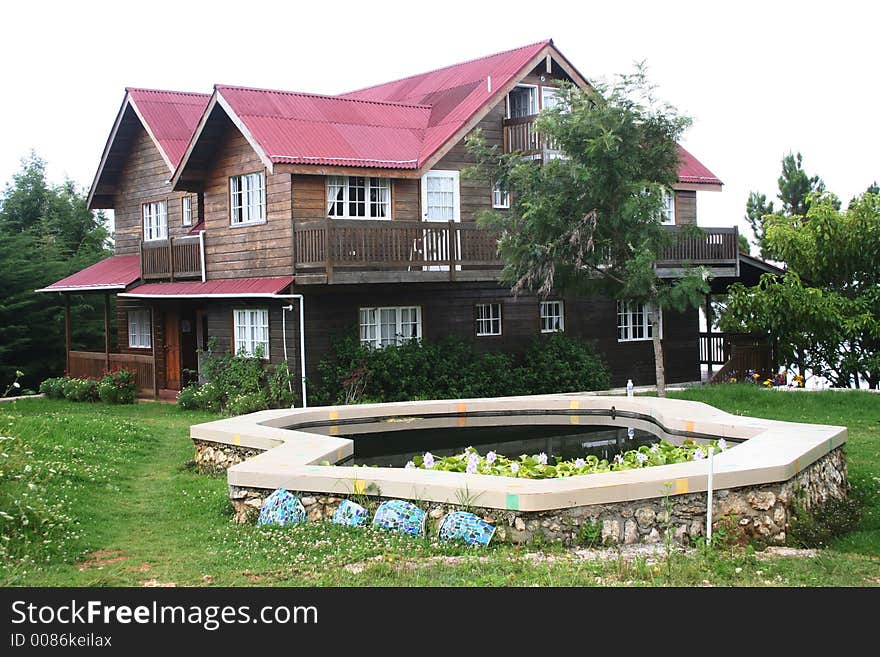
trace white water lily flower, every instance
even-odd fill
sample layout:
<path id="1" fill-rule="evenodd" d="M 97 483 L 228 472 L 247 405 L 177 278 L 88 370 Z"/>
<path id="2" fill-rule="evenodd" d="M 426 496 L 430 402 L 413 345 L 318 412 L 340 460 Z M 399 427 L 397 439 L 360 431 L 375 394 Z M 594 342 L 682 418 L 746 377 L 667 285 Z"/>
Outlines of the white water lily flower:
<path id="1" fill-rule="evenodd" d="M 728 446 L 727 445 L 726 440 L 722 438 L 718 440 L 717 445 L 719 450 L 722 451 L 726 450 Z"/>
<path id="2" fill-rule="evenodd" d="M 623 464 L 624 460 L 621 454 L 616 454 L 614 458 L 614 462 L 618 464 Z"/>
<path id="3" fill-rule="evenodd" d="M 585 460 L 581 458 L 577 458 L 574 463 L 574 467 L 578 469 L 585 467 Z"/>
<path id="4" fill-rule="evenodd" d="M 423 462 L 425 467 L 430 469 L 434 467 L 435 462 L 435 458 L 430 452 L 426 452 L 423 457 Z"/>
<path id="5" fill-rule="evenodd" d="M 697 448 L 694 453 L 693 458 L 695 460 L 702 460 L 706 458 L 705 454 L 701 448 Z"/>
<path id="6" fill-rule="evenodd" d="M 512 462 L 510 466 L 512 473 L 517 474 L 520 468 L 520 464 L 516 462 Z"/>
<path id="7" fill-rule="evenodd" d="M 653 453 L 658 453 L 660 449 L 659 444 L 656 444 L 651 445 L 650 450 Z"/>
<path id="8" fill-rule="evenodd" d="M 542 465 L 547 465 L 548 458 L 547 457 L 546 453 L 542 452 L 537 456 L 537 458 L 538 462 Z"/>
<path id="9" fill-rule="evenodd" d="M 411 460 L 407 462 L 405 466 L 406 469 L 412 469 L 416 467 L 413 461 Z"/>
<path id="10" fill-rule="evenodd" d="M 648 455 L 642 452 L 638 452 L 636 455 L 636 459 L 639 464 L 641 464 L 645 463 L 648 459 Z"/>
<path id="11" fill-rule="evenodd" d="M 497 454 L 493 451 L 489 451 L 486 456 L 486 463 L 491 464 L 495 462 L 497 458 Z"/>
<path id="12" fill-rule="evenodd" d="M 479 461 L 479 456 L 475 453 L 471 453 L 468 458 L 468 464 L 467 462 L 466 472 L 469 474 L 473 474 L 477 472 L 478 465 Z"/>

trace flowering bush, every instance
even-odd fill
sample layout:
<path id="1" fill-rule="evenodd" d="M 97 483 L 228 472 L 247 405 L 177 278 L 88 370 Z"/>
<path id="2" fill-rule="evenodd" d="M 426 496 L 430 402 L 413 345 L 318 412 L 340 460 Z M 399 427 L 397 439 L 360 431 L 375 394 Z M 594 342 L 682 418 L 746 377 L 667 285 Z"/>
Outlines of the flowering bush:
<path id="1" fill-rule="evenodd" d="M 118 368 L 111 371 L 105 371 L 104 376 L 98 384 L 98 393 L 101 400 L 107 403 L 116 404 L 131 404 L 135 402 L 137 392 L 136 381 L 136 372 L 125 368 Z"/>
<path id="2" fill-rule="evenodd" d="M 57 377 L 44 380 L 40 385 L 39 392 L 50 398 L 60 399 L 64 397 L 64 387 L 67 377 Z"/>
<path id="3" fill-rule="evenodd" d="M 616 455 L 610 462 L 592 455 L 571 460 L 556 459 L 556 463 L 551 465 L 546 454 L 522 455 L 517 459 L 512 459 L 491 451 L 482 457 L 474 447 L 469 447 L 460 454 L 444 457 L 437 457 L 428 452 L 409 461 L 405 467 L 534 479 L 546 479 L 641 468 L 706 459 L 711 446 L 716 453 L 729 449 L 724 439 L 703 444 L 688 439 L 678 446 L 663 440 L 650 446 L 644 446 Z"/>
<path id="4" fill-rule="evenodd" d="M 785 368 L 779 373 L 771 375 L 765 375 L 760 372 L 751 369 L 746 371 L 740 380 L 739 372 L 735 371 L 730 371 L 723 380 L 727 383 L 733 383 L 742 382 L 762 386 L 766 388 L 779 387 L 785 386 L 803 388 L 804 386 L 804 377 L 800 375 L 794 375 L 789 382 L 788 376 L 788 372 Z"/>
<path id="5" fill-rule="evenodd" d="M 63 394 L 66 399 L 73 401 L 96 401 L 99 399 L 98 392 L 98 382 L 94 379 L 87 376 L 82 378 L 66 378 L 63 384 Z"/>

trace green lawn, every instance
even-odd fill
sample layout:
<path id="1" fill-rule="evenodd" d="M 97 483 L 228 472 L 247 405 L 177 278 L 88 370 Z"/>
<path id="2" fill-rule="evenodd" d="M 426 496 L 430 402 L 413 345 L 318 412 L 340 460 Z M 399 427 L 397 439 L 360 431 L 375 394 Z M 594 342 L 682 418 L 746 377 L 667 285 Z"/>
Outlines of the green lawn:
<path id="1" fill-rule="evenodd" d="M 880 397 L 863 393 L 789 393 L 760 390 L 747 385 L 691 389 L 675 396 L 703 401 L 732 412 L 782 419 L 842 424 L 850 428 L 848 449 L 851 479 L 870 502 L 861 525 L 813 558 L 762 558 L 752 550 L 712 551 L 624 559 L 613 551 L 605 561 L 586 559 L 561 548 L 520 548 L 496 545 L 480 551 L 366 530 L 354 530 L 317 522 L 290 528 L 261 528 L 232 524 L 224 479 L 200 475 L 191 468 L 192 449 L 187 427 L 214 417 L 204 413 L 183 412 L 171 405 L 144 403 L 126 407 L 44 400 L 30 400 L 0 404 L 0 501 L 0 585 L 145 585 L 523 585 L 878 585 L 880 577 Z"/>

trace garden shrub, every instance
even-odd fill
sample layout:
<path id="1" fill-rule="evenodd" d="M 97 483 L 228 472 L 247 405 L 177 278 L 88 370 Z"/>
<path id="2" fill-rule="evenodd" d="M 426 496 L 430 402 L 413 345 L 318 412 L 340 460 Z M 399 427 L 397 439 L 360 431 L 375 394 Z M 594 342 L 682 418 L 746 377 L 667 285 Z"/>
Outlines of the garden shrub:
<path id="1" fill-rule="evenodd" d="M 207 380 L 204 384 L 194 383 L 187 386 L 178 394 L 178 407 L 186 410 L 201 409 L 217 412 L 227 412 L 238 415 L 271 408 L 291 407 L 297 399 L 296 388 L 293 384 L 288 364 L 284 362 L 267 366 L 260 353 L 253 355 L 233 355 L 227 352 L 217 353 L 216 339 L 212 338 L 202 362 L 202 373 Z"/>
<path id="2" fill-rule="evenodd" d="M 59 399 L 64 398 L 64 386 L 67 379 L 64 377 L 56 377 L 44 380 L 40 385 L 39 392 L 50 398 Z"/>
<path id="3" fill-rule="evenodd" d="M 791 542 L 799 547 L 808 548 L 825 548 L 837 537 L 853 530 L 858 524 L 861 519 L 864 503 L 856 493 L 843 499 L 831 498 L 824 502 L 821 506 L 812 508 L 808 511 L 798 502 L 795 506 L 795 513 L 792 518 L 789 536 Z"/>
<path id="4" fill-rule="evenodd" d="M 98 394 L 101 400 L 107 403 L 116 404 L 134 404 L 137 395 L 136 374 L 132 369 L 120 368 L 116 370 L 107 372 L 98 384 Z"/>
<path id="5" fill-rule="evenodd" d="M 377 349 L 363 345 L 355 336 L 347 336 L 334 341 L 331 356 L 319 362 L 319 381 L 313 394 L 314 404 L 324 404 L 405 401 L 424 399 L 491 397 L 600 389 L 610 386 L 610 375 L 600 356 L 590 345 L 561 334 L 536 338 L 522 357 L 502 352 L 480 354 L 469 344 L 455 337 L 430 343 L 414 340 Z"/>
<path id="6" fill-rule="evenodd" d="M 97 380 L 86 377 L 84 378 L 67 378 L 63 385 L 63 396 L 69 400 L 79 402 L 84 401 L 96 401 L 99 399 L 98 392 L 98 384 Z"/>
<path id="7" fill-rule="evenodd" d="M 531 344 L 525 354 L 525 360 L 523 369 L 524 383 L 530 394 L 545 394 L 604 389 L 610 387 L 610 373 L 599 355 L 591 345 L 573 339 L 561 333 L 556 333 L 546 336 L 541 336 Z"/>

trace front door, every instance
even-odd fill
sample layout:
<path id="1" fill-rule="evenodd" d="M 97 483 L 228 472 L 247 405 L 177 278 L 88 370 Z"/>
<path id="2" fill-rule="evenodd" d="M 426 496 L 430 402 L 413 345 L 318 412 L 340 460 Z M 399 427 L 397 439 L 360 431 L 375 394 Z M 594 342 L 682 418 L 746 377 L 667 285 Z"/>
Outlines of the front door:
<path id="1" fill-rule="evenodd" d="M 179 316 L 176 311 L 170 311 L 165 313 L 164 318 L 164 337 L 166 385 L 167 389 L 179 390 L 181 386 L 180 343 L 180 325 Z"/>

